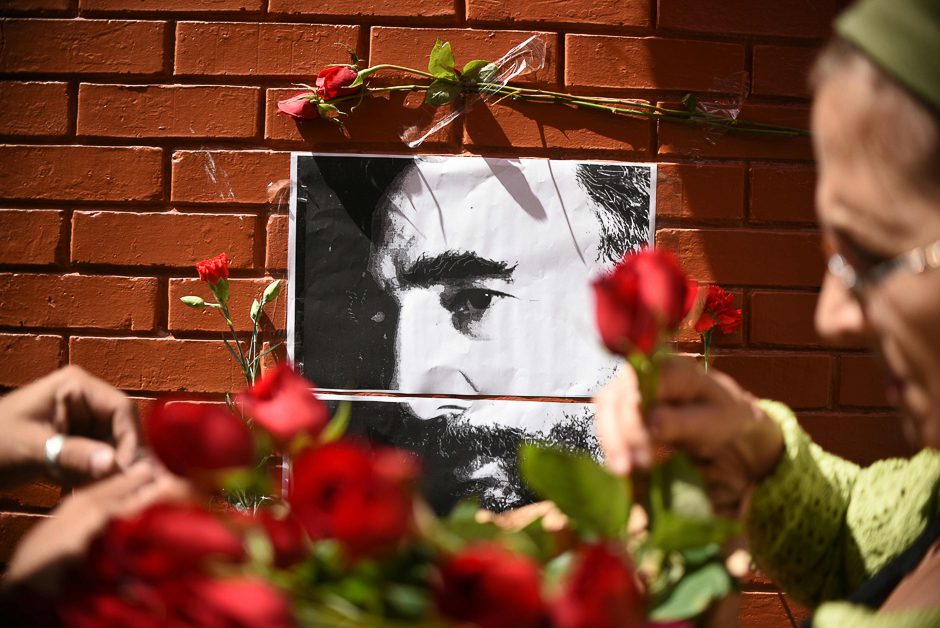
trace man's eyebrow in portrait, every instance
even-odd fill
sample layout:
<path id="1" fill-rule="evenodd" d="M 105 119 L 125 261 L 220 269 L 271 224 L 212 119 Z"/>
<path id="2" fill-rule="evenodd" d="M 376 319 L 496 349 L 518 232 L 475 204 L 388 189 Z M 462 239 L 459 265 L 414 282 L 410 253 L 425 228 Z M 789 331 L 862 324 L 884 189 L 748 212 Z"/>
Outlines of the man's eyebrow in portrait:
<path id="1" fill-rule="evenodd" d="M 434 256 L 422 255 L 408 267 L 399 271 L 399 279 L 402 285 L 425 287 L 444 283 L 470 281 L 477 279 L 500 279 L 512 282 L 512 274 L 516 266 L 509 266 L 506 262 L 486 259 L 473 252 L 447 251 Z"/>

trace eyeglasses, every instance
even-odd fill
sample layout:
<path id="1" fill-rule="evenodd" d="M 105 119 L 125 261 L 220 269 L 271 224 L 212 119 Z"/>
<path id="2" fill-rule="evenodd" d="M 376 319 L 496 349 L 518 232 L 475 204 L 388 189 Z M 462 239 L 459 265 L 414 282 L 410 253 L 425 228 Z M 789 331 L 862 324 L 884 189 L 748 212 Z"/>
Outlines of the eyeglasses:
<path id="1" fill-rule="evenodd" d="M 834 253 L 828 258 L 828 268 L 829 272 L 840 279 L 845 286 L 849 290 L 857 297 L 861 297 L 867 290 L 881 282 L 891 274 L 898 273 L 915 275 L 930 269 L 940 268 L 940 240 L 930 244 L 916 248 L 895 258 L 876 264 L 863 273 L 856 270 L 842 254 Z"/>

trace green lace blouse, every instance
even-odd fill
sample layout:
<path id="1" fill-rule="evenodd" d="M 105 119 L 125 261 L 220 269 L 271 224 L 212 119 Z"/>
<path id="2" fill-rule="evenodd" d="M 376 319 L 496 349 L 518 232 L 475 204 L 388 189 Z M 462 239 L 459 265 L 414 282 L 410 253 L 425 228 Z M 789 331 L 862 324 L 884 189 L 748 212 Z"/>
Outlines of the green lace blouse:
<path id="1" fill-rule="evenodd" d="M 884 565 L 911 545 L 940 510 L 940 452 L 928 448 L 910 459 L 883 460 L 864 468 L 821 450 L 799 426 L 793 412 L 782 403 L 763 401 L 760 406 L 781 425 L 787 449 L 774 473 L 759 485 L 750 499 L 747 522 L 752 554 L 760 568 L 773 576 L 779 585 L 798 601 L 815 609 L 813 627 L 914 628 L 940 626 L 940 608 L 894 613 L 878 613 L 869 608 L 842 601 Z"/>

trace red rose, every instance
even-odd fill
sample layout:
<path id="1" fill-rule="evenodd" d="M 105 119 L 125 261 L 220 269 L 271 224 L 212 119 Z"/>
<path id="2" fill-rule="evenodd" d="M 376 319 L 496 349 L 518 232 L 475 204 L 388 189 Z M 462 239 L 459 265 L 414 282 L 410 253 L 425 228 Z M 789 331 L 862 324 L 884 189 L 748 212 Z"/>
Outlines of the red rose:
<path id="1" fill-rule="evenodd" d="M 412 521 L 412 499 L 408 483 L 402 481 L 403 474 L 399 471 L 389 471 L 387 457 L 382 454 L 373 454 L 358 444 L 348 440 L 340 440 L 305 452 L 295 464 L 289 499 L 293 513 L 313 539 L 333 538 L 343 543 L 352 559 L 379 554 L 392 550 L 409 534 Z"/>
<path id="2" fill-rule="evenodd" d="M 284 518 L 275 518 L 270 512 L 263 512 L 258 516 L 274 551 L 274 557 L 275 566 L 281 569 L 287 569 L 305 559 L 309 552 L 307 537 L 303 528 L 293 516 L 288 516 Z"/>
<path id="3" fill-rule="evenodd" d="M 180 622 L 169 624 L 197 628 L 219 628 L 223 627 L 252 628 L 290 628 L 296 626 L 289 600 L 269 584 L 243 576 L 225 579 L 194 578 L 166 591 L 170 612 Z"/>
<path id="4" fill-rule="evenodd" d="M 239 399 L 247 413 L 251 415 L 255 423 L 267 431 L 281 445 L 287 444 L 300 433 L 306 433 L 316 438 L 329 421 L 330 417 L 328 409 L 311 391 L 312 384 L 302 376 L 295 373 L 288 363 L 283 362 L 272 371 L 268 372 L 248 391 L 239 395 Z"/>
<path id="5" fill-rule="evenodd" d="M 61 625 L 71 628 L 125 628 L 129 626 L 136 628 L 159 628 L 165 625 L 159 618 L 160 608 L 151 608 L 134 603 L 114 587 L 99 587 L 91 590 L 84 586 L 67 588 L 62 597 L 57 603 L 57 609 Z"/>
<path id="6" fill-rule="evenodd" d="M 634 575 L 623 560 L 603 545 L 583 547 L 577 556 L 574 571 L 569 579 L 561 596 L 552 606 L 552 614 L 555 628 L 627 628 L 641 625 L 645 614 L 644 600 L 638 589 Z"/>
<path id="7" fill-rule="evenodd" d="M 540 594 L 540 575 L 538 565 L 528 558 L 511 552 L 500 544 L 493 542 L 479 542 L 467 546 L 440 567 L 440 579 L 435 592 L 437 607 L 442 614 L 452 620 L 471 623 L 481 628 L 537 628 L 547 625 L 547 613 Z"/>
<path id="8" fill-rule="evenodd" d="M 215 258 L 201 262 L 197 264 L 197 269 L 200 279 L 209 283 L 214 286 L 221 278 L 225 278 L 229 276 L 228 262 L 226 254 L 224 252 Z"/>
<path id="9" fill-rule="evenodd" d="M 347 86 L 355 81 L 358 75 L 356 71 L 349 67 L 340 65 L 327 68 L 319 73 L 316 80 L 316 84 L 317 94 L 324 100 L 329 100 L 336 97 L 355 93 L 361 89 L 361 86 L 351 87 Z"/>
<path id="10" fill-rule="evenodd" d="M 288 99 L 279 101 L 277 105 L 279 112 L 288 116 L 295 120 L 300 121 L 312 120 L 318 117 L 318 110 L 315 101 L 310 99 L 311 92 L 306 92 Z"/>
<path id="11" fill-rule="evenodd" d="M 684 275 L 673 255 L 653 249 L 646 249 L 636 253 L 628 253 L 612 273 L 595 281 L 596 315 L 599 331 L 605 345 L 613 352 L 625 355 L 634 347 L 645 354 L 650 354 L 655 347 L 661 333 L 674 330 L 688 313 L 692 306 L 696 295 L 695 283 Z"/>
<path id="12" fill-rule="evenodd" d="M 741 310 L 733 307 L 734 295 L 726 292 L 718 286 L 709 285 L 702 313 L 694 326 L 695 332 L 704 333 L 711 330 L 717 325 L 722 333 L 729 334 L 737 330 L 741 324 Z"/>
<path id="13" fill-rule="evenodd" d="M 146 436 L 151 449 L 170 471 L 178 475 L 187 476 L 203 471 L 249 466 L 254 462 L 254 447 L 250 431 L 245 423 L 224 407 L 213 404 L 160 400 L 152 410 L 146 423 Z"/>
<path id="14" fill-rule="evenodd" d="M 158 504 L 131 518 L 111 520 L 102 535 L 94 540 L 86 559 L 86 572 L 94 581 L 118 584 L 130 576 L 153 584 L 174 579 L 182 574 L 202 570 L 209 561 L 240 563 L 246 556 L 242 540 L 236 533 L 211 514 L 194 505 L 172 504 Z"/>

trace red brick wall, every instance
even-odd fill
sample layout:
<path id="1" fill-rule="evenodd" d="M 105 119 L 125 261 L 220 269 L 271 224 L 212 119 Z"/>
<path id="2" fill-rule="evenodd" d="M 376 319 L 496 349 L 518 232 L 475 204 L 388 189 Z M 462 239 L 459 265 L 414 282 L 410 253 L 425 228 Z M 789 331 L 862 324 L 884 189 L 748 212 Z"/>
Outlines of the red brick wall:
<path id="1" fill-rule="evenodd" d="M 493 59 L 537 31 L 549 42 L 546 67 L 528 81 L 555 89 L 670 103 L 695 90 L 704 99 L 737 72 L 751 73 L 753 90 L 741 115 L 754 120 L 806 125 L 808 109 L 805 73 L 843 0 L 481 0 L 161 0 L 6 0 L 2 6 L 0 73 L 0 387 L 17 387 L 65 363 L 79 364 L 143 400 L 171 390 L 215 393 L 237 385 L 237 373 L 217 366 L 228 358 L 214 319 L 180 307 L 176 297 L 202 289 L 194 281 L 194 263 L 225 250 L 232 259 L 233 293 L 255 288 L 287 266 L 283 181 L 289 177 L 289 150 L 404 152 L 395 127 L 421 100 L 398 95 L 368 101 L 348 120 L 349 140 L 325 122 L 298 125 L 276 114 L 275 103 L 327 64 L 347 60 L 341 42 L 372 63 L 390 62 L 421 67 L 436 36 L 451 41 L 459 63 L 481 57 Z M 744 313 L 743 331 L 718 342 L 716 363 L 758 394 L 789 402 L 820 441 L 840 453 L 864 462 L 904 451 L 890 409 L 886 407 L 877 373 L 866 353 L 855 347 L 826 348 L 813 332 L 812 315 L 823 267 L 812 206 L 813 168 L 809 140 L 706 134 L 698 129 L 536 104 L 502 103 L 477 111 L 428 140 L 422 152 L 654 161 L 660 164 L 658 244 L 676 250 L 698 279 L 732 288 Z M 57 501 L 59 491 L 42 482 L 0 496 L 0 563 L 21 531 Z M 769 582 L 754 577 L 741 614 L 746 626 L 789 626 L 788 610 Z"/>

